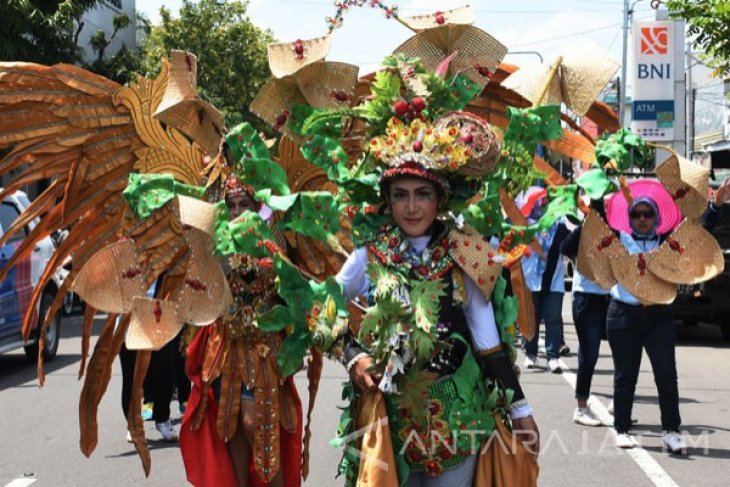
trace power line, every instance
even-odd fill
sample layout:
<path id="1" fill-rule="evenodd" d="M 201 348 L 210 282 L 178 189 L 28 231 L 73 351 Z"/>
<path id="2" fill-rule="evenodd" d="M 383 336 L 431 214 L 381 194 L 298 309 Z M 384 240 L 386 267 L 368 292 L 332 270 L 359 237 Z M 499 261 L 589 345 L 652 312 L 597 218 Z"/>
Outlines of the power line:
<path id="1" fill-rule="evenodd" d="M 510 48 L 514 48 L 527 46 L 541 43 L 551 41 L 558 40 L 566 38 L 575 37 L 583 35 L 590 34 L 597 31 L 604 30 L 616 27 L 622 25 L 614 23 L 609 25 L 604 26 L 585 31 L 577 32 L 556 37 L 538 40 L 527 43 L 519 44 L 510 46 Z"/>

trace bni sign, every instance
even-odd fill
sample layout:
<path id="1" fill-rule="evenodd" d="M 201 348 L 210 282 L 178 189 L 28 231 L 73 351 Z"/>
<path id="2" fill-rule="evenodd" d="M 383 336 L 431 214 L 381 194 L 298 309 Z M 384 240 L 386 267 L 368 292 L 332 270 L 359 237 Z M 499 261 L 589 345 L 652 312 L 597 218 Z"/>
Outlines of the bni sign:
<path id="1" fill-rule="evenodd" d="M 635 22 L 633 28 L 633 97 L 631 130 L 648 140 L 674 140 L 674 23 L 670 21 L 650 21 L 648 22 Z"/>

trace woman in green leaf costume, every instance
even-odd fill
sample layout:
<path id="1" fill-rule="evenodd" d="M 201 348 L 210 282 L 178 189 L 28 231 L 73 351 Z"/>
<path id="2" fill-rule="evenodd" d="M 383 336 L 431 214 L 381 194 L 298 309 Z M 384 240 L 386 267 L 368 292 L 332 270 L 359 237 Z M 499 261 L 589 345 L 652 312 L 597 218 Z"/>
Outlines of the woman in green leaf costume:
<path id="1" fill-rule="evenodd" d="M 343 359 L 355 386 L 350 397 L 362 406 L 364 394 L 383 393 L 398 479 L 400 485 L 424 485 L 473 486 L 480 447 L 502 417 L 509 417 L 517 436 L 528 444 L 537 457 L 539 433 L 513 367 L 506 330 L 501 330 L 495 315 L 505 318 L 505 308 L 513 304 L 504 299 L 504 282 L 501 277 L 502 263 L 486 237 L 467 226 L 460 226 L 437 216 L 447 203 L 451 189 L 447 175 L 465 167 L 470 161 L 471 149 L 455 127 L 439 129 L 417 117 L 406 122 L 394 117 L 388 123 L 385 135 L 370 139 L 370 152 L 385 165 L 379 182 L 383 213 L 392 216 L 392 223 L 381 227 L 374 237 L 352 253 L 337 277 L 348 300 L 365 294 L 370 305 L 358 333 L 346 339 Z M 358 471 L 363 463 L 346 455 L 341 467 L 350 482 L 373 473 Z"/>

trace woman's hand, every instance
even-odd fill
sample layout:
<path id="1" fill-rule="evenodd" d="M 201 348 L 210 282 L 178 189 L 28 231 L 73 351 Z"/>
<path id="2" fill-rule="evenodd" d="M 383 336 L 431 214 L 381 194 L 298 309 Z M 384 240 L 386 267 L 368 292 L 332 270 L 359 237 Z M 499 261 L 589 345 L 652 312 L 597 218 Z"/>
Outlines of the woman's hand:
<path id="1" fill-rule="evenodd" d="M 531 415 L 526 417 L 518 419 L 512 419 L 513 433 L 523 444 L 527 450 L 532 456 L 536 463 L 537 462 L 540 449 L 540 435 L 539 430 L 533 416 Z"/>
<path id="2" fill-rule="evenodd" d="M 717 207 L 721 206 L 730 199 L 730 178 L 727 178 L 715 192 L 713 198 L 713 204 Z"/>
<path id="3" fill-rule="evenodd" d="M 359 359 L 352 367 L 349 374 L 352 381 L 359 387 L 361 391 L 372 391 L 377 390 L 377 385 L 379 381 L 379 377 L 369 372 L 373 366 L 373 361 L 372 357 L 366 356 Z"/>

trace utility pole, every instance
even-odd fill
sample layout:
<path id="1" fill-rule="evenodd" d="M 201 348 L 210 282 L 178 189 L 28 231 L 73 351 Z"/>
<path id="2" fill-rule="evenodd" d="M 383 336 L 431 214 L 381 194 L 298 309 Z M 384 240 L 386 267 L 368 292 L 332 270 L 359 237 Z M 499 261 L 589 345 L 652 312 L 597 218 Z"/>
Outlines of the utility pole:
<path id="1" fill-rule="evenodd" d="M 625 116 L 624 114 L 625 108 L 626 88 L 627 84 L 626 78 L 627 74 L 627 66 L 628 32 L 630 12 L 629 4 L 629 0 L 624 0 L 623 19 L 623 44 L 621 76 L 618 92 L 618 114 L 619 124 L 623 127 Z"/>
<path id="2" fill-rule="evenodd" d="M 695 91 L 692 84 L 692 45 L 691 41 L 687 41 L 685 46 L 686 80 L 686 137 L 686 142 L 685 157 L 689 160 L 694 149 L 694 97 Z"/>

